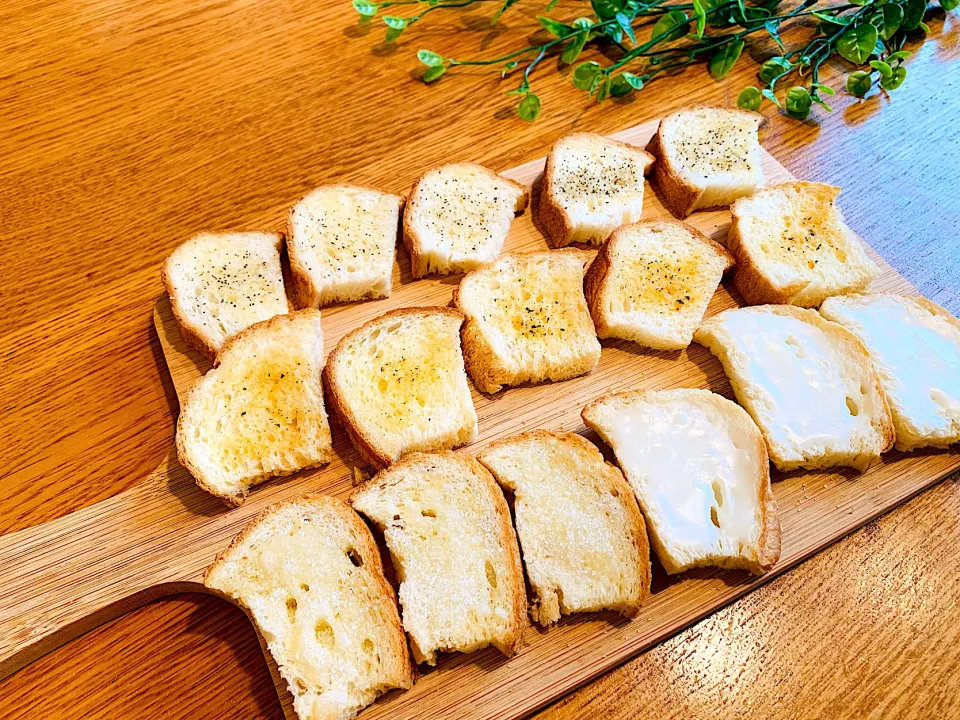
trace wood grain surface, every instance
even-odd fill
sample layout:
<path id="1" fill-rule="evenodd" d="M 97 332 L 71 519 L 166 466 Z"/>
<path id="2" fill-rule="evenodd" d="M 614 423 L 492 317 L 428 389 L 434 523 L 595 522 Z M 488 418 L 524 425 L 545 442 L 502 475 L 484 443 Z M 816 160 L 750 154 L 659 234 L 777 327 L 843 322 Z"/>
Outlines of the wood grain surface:
<path id="1" fill-rule="evenodd" d="M 423 166 L 467 158 L 501 169 L 542 154 L 556 137 L 574 128 L 611 132 L 693 102 L 730 103 L 771 48 L 759 45 L 722 84 L 696 70 L 651 86 L 633 101 L 589 107 L 564 77 L 546 75 L 538 86 L 546 114 L 532 127 L 512 118 L 491 75 L 467 73 L 427 88 L 411 80 L 416 47 L 494 51 L 529 34 L 539 6 L 523 7 L 492 31 L 465 33 L 483 13 L 453 14 L 388 51 L 343 2 L 289 0 L 132 3 L 11 0 L 0 9 L 7 44 L 0 84 L 0 207 L 3 212 L 0 321 L 3 415 L 1 533 L 22 529 L 102 500 L 141 482 L 170 449 L 177 406 L 150 323 L 161 260 L 175 244 L 199 230 L 244 227 L 280 230 L 281 211 L 303 191 L 323 182 L 346 179 L 388 188 L 407 186 Z M 891 716 L 951 717 L 960 713 L 960 690 L 948 678 L 957 668 L 960 611 L 953 600 L 960 545 L 956 522 L 960 491 L 954 481 L 936 489 L 759 591 L 577 694 L 556 711 L 563 718 L 604 713 L 635 717 L 639 706 L 670 717 L 736 717 L 750 706 L 758 717 Z M 950 125 L 960 105 L 957 20 L 934 16 L 932 38 L 909 63 L 910 77 L 891 100 L 877 94 L 862 102 L 838 95 L 833 116 L 803 124 L 772 117 L 762 141 L 795 175 L 843 185 L 842 205 L 851 224 L 924 293 L 957 313 L 960 308 L 960 261 L 954 240 L 960 233 L 960 211 L 951 190 L 960 170 L 960 141 Z M 242 615 L 218 600 L 185 596 L 152 604 L 51 654 L 0 685 L 0 704 L 11 717 L 280 717 L 254 635 Z"/>

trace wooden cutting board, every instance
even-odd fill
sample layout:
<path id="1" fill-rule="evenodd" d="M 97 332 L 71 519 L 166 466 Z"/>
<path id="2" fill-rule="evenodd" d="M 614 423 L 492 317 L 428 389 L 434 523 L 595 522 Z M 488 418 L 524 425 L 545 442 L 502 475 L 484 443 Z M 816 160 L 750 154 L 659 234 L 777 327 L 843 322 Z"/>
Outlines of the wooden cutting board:
<path id="1" fill-rule="evenodd" d="M 144 482 L 124 493 L 54 521 L 0 537 L 0 679 L 79 634 L 164 594 L 201 590 L 202 570 L 242 527 L 269 504 L 315 490 L 344 498 L 352 488 L 354 466 L 364 466 L 342 430 L 334 426 L 335 461 L 325 468 L 266 483 L 255 489 L 242 507 L 232 510 L 199 489 L 178 463 L 173 449 Z M 527 628 L 524 649 L 509 661 L 493 650 L 444 657 L 435 669 L 427 669 L 411 691 L 390 693 L 362 714 L 364 718 L 515 718 L 533 711 L 744 594 L 960 468 L 958 452 L 924 451 L 906 454 L 893 451 L 862 476 L 852 471 L 774 473 L 774 490 L 780 507 L 783 536 L 782 558 L 773 570 L 759 578 L 742 572 L 705 569 L 670 577 L 654 562 L 653 595 L 637 618 L 628 621 L 613 613 L 574 615 L 547 630 Z M 490 397 L 473 392 L 481 431 L 471 453 L 494 439 L 537 427 L 580 432 L 602 445 L 582 424 L 579 411 L 590 400 L 608 392 L 631 388 L 702 387 L 732 397 L 730 386 L 713 356 L 697 344 L 681 352 L 653 352 L 622 341 L 605 341 L 601 363 L 590 375 L 561 383 L 512 388 Z M 391 298 L 324 310 L 322 324 L 328 353 L 347 331 L 388 310 L 400 307 L 449 304 L 458 276 L 413 281 L 405 253 L 400 250 Z M 179 400 L 211 364 L 183 347 L 165 296 L 156 303 L 154 321 Z M 547 243 L 535 220 L 538 184 L 543 158 L 503 173 L 534 188 L 533 207 L 514 222 L 505 249 L 544 249 Z M 725 242 L 729 212 L 696 213 L 689 222 L 720 242 Z M 871 251 L 883 270 L 873 289 L 916 295 L 914 288 Z M 727 280 L 710 303 L 708 316 L 740 303 Z M 768 185 L 793 178 L 777 161 L 764 152 L 764 169 Z M 657 127 L 653 121 L 614 136 L 643 146 Z M 643 218 L 670 217 L 649 185 Z M 267 654 L 286 714 L 293 718 L 289 696 Z"/>

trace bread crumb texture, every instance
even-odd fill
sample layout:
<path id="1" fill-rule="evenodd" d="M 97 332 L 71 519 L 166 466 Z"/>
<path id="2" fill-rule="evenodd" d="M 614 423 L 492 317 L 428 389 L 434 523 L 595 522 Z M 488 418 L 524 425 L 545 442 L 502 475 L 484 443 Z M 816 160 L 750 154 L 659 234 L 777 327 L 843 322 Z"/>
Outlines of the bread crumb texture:
<path id="1" fill-rule="evenodd" d="M 644 187 L 644 173 L 650 158 L 642 151 L 624 146 L 597 135 L 577 134 L 562 139 L 555 149 L 555 180 L 553 186 L 556 201 L 567 211 L 571 213 L 585 209 L 590 212 L 603 212 L 612 208 L 618 210 L 625 204 L 635 199 L 642 199 Z"/>
<path id="2" fill-rule="evenodd" d="M 710 109 L 680 112 L 675 122 L 671 123 L 663 141 L 663 147 L 667 148 L 669 157 L 677 172 L 687 175 L 708 178 L 721 174 L 738 174 L 751 175 L 757 171 L 759 159 L 755 151 L 757 144 L 757 121 L 742 113 Z"/>

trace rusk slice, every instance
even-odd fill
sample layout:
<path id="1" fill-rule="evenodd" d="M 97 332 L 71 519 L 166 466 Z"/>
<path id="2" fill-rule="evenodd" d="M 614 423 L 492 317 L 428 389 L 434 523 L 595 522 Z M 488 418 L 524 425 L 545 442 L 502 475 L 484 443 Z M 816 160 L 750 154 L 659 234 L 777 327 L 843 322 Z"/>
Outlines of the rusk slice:
<path id="1" fill-rule="evenodd" d="M 866 347 L 877 371 L 891 409 L 896 432 L 896 447 L 904 451 L 926 446 L 945 447 L 960 441 L 960 321 L 943 308 L 926 299 L 884 294 L 844 296 L 829 298 L 821 305 L 820 312 L 827 319 L 841 324 L 855 334 Z"/>
<path id="2" fill-rule="evenodd" d="M 526 601 L 520 557 L 506 501 L 490 473 L 475 458 L 452 452 L 410 454 L 375 477 L 351 496 L 351 505 L 382 529 L 400 580 L 399 594 L 403 626 L 409 635 L 415 660 L 433 665 L 439 651 L 471 652 L 491 644 L 509 657 L 519 648 L 525 623 Z"/>
<path id="3" fill-rule="evenodd" d="M 167 259 L 162 274 L 169 297 L 172 311 L 185 343 L 212 360 L 228 339 L 253 324 L 288 312 L 280 261 L 280 250 L 283 241 L 280 235 L 256 232 L 203 233 L 180 245 Z"/>
<path id="4" fill-rule="evenodd" d="M 588 270 L 585 281 L 585 292 L 598 337 L 627 339 L 658 350 L 682 349 L 688 346 L 724 273 L 735 264 L 731 255 L 721 246 L 692 227 L 678 221 L 655 221 L 623 226 L 613 233 Z"/>
<path id="5" fill-rule="evenodd" d="M 728 235 L 727 247 L 738 261 L 733 283 L 748 304 L 773 303 L 815 308 L 828 296 L 862 291 L 880 272 L 868 256 L 862 242 L 846 224 L 835 201 L 841 189 L 826 184 L 798 181 L 766 188 L 736 202 L 731 208 L 732 222 Z"/>
<path id="6" fill-rule="evenodd" d="M 578 434 L 535 430 L 495 442 L 478 456 L 500 485 L 513 492 L 515 521 L 528 579 L 535 595 L 530 611 L 533 618 L 543 626 L 556 622 L 564 614 L 610 609 L 632 618 L 650 592 L 649 548 L 643 520 L 632 492 L 618 469 L 605 462 L 597 448 Z"/>
<path id="7" fill-rule="evenodd" d="M 426 307 L 395 310 L 378 317 L 344 336 L 329 357 L 323 374 L 332 410 L 342 423 L 363 458 L 378 467 L 384 467 L 410 451 L 447 449 L 471 442 L 477 434 L 477 419 L 465 373 L 459 332 L 464 316 L 452 308 Z"/>
<path id="8" fill-rule="evenodd" d="M 677 573 L 694 567 L 709 566 L 743 569 L 762 574 L 776 563 L 780 553 L 780 528 L 776 502 L 771 489 L 767 454 L 762 435 L 747 413 L 736 404 L 710 391 L 695 389 L 659 391 L 635 391 L 613 394 L 586 405 L 581 416 L 612 448 L 637 497 L 647 521 L 653 546 L 667 573 Z"/>
<path id="9" fill-rule="evenodd" d="M 551 252 L 517 253 L 506 254 L 495 262 L 464 277 L 454 294 L 454 301 L 467 317 L 462 334 L 467 369 L 477 389 L 487 393 L 496 393 L 504 385 L 516 385 L 528 381 L 564 380 L 590 372 L 598 364 L 601 350 L 583 292 L 584 265 L 589 261 L 589 255 L 583 251 L 568 249 Z"/>
<path id="10" fill-rule="evenodd" d="M 251 487 L 274 476 L 287 475 L 304 468 L 327 464 L 332 458 L 332 440 L 322 394 L 323 343 L 319 310 L 303 310 L 252 325 L 228 341 L 217 356 L 214 368 L 195 383 L 181 409 L 177 427 L 177 446 L 180 463 L 193 475 L 200 487 L 232 505 L 241 505 Z"/>
<path id="11" fill-rule="evenodd" d="M 500 253 L 514 217 L 526 207 L 529 197 L 528 188 L 479 165 L 462 163 L 446 165 L 426 172 L 414 185 L 404 212 L 403 225 L 403 240 L 410 256 L 412 273 L 417 278 L 433 273 L 448 274 L 469 271 L 494 260 Z"/>
<path id="12" fill-rule="evenodd" d="M 592 133 L 576 133 L 562 138 L 554 145 L 546 161 L 539 210 L 539 217 L 554 247 L 561 247 L 574 243 L 603 243 L 618 226 L 638 221 L 643 213 L 644 175 L 653 160 L 652 156 L 642 149 Z"/>
<path id="13" fill-rule="evenodd" d="M 301 199 L 290 211 L 286 241 L 291 271 L 292 298 L 298 307 L 321 307 L 336 303 L 384 297 L 390 295 L 400 214 L 404 201 L 402 197 L 365 188 L 346 185 L 318 187 Z"/>
<path id="14" fill-rule="evenodd" d="M 366 525 L 347 505 L 328 496 L 310 495 L 272 506 L 247 525 L 204 573 L 204 585 L 240 605 L 253 619 L 293 696 L 295 713 L 303 720 L 349 720 L 381 694 L 392 688 L 410 688 L 414 681 L 414 670 L 399 619 L 393 591 L 384 578 L 379 552 Z"/>
<path id="15" fill-rule="evenodd" d="M 708 107 L 695 107 L 674 112 L 661 120 L 657 133 L 647 147 L 656 159 L 652 173 L 666 205 L 676 216 L 684 218 L 696 210 L 726 207 L 738 198 L 752 194 L 763 182 L 760 145 L 758 139 L 758 129 L 764 117 L 754 112 Z"/>
<path id="16" fill-rule="evenodd" d="M 894 444 L 894 428 L 890 411 L 868 353 L 861 342 L 843 326 L 825 320 L 814 310 L 771 305 L 728 310 L 707 320 L 695 334 L 695 341 L 709 348 L 721 362 L 740 403 L 754 419 L 764 435 L 771 460 L 780 470 L 849 466 L 862 471 Z"/>

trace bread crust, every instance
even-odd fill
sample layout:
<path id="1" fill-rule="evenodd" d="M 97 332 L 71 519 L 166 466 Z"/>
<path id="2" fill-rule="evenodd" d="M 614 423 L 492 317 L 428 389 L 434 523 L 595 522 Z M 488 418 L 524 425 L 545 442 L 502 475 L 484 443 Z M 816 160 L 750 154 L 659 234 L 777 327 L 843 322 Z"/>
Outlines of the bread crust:
<path id="1" fill-rule="evenodd" d="M 461 329 L 462 348 L 467 372 L 475 387 L 481 392 L 492 394 L 500 391 L 504 385 L 519 385 L 518 375 L 504 366 L 481 330 L 478 322 L 472 319 L 464 313 L 465 322 Z M 504 253 L 494 262 L 500 262 L 510 257 L 556 256 L 559 252 L 580 258 L 585 269 L 590 261 L 590 252 L 576 248 L 563 248 L 558 250 L 516 252 Z M 566 372 L 547 378 L 540 379 L 534 382 L 556 382 L 580 376 L 593 370 L 597 363 L 581 362 L 565 368 Z M 492 263 L 464 275 L 453 293 L 453 304 L 462 311 L 461 291 L 468 278 L 486 271 L 494 264 Z"/>
<path id="2" fill-rule="evenodd" d="M 244 502 L 248 493 L 226 494 L 212 484 L 200 469 L 190 461 L 184 440 L 184 424 L 185 411 L 199 394 L 199 389 L 207 375 L 203 375 L 189 391 L 177 420 L 175 443 L 179 462 L 191 475 L 200 488 L 224 501 L 229 507 L 238 507 Z M 227 340 L 214 358 L 212 370 L 218 368 L 227 354 L 231 351 L 235 344 L 252 334 L 286 323 L 296 317 L 315 314 L 319 321 L 320 311 L 315 309 L 305 309 L 284 315 L 280 315 L 251 325 Z M 306 469 L 316 468 L 329 463 L 333 459 L 332 440 L 331 436 L 331 447 L 327 448 L 321 459 L 314 463 L 306 465 L 296 470 L 263 474 L 251 480 L 249 484 L 250 488 L 271 478 L 288 476 Z"/>
<path id="3" fill-rule="evenodd" d="M 412 218 L 419 209 L 418 190 L 429 174 L 437 170 L 450 167 L 469 167 L 487 174 L 513 186 L 522 193 L 515 206 L 515 215 L 520 215 L 529 203 L 530 192 L 528 187 L 476 163 L 452 163 L 438 167 L 430 169 L 421 174 L 412 187 L 405 205 L 402 210 L 402 240 L 410 258 L 411 266 L 411 272 L 414 278 L 421 278 L 430 274 L 427 261 L 423 253 L 421 238 L 414 225 Z"/>
<path id="4" fill-rule="evenodd" d="M 287 212 L 285 242 L 291 275 L 290 296 L 292 304 L 299 309 L 337 305 L 337 300 L 325 303 L 313 300 L 320 297 L 322 291 L 314 283 L 312 274 L 300 257 L 294 242 L 293 216 L 301 202 L 314 193 L 320 191 L 334 191 L 342 189 L 361 190 L 397 198 L 399 202 L 398 227 L 397 231 L 399 236 L 406 200 L 404 196 L 385 192 L 368 186 L 339 183 L 319 186 L 300 196 Z M 390 296 L 388 292 L 384 294 L 371 294 L 367 299 L 373 299 Z"/>
<path id="5" fill-rule="evenodd" d="M 494 502 L 500 544 L 509 556 L 507 561 L 512 600 L 510 619 L 510 630 L 506 641 L 492 644 L 504 655 L 511 657 L 521 648 L 526 621 L 527 599 L 518 540 L 514 531 L 509 508 L 501 489 L 488 469 L 475 458 L 467 453 L 446 450 L 433 452 L 410 452 L 391 466 L 381 471 L 349 495 L 348 502 L 352 505 L 356 496 L 365 491 L 389 487 L 399 481 L 388 475 L 395 470 L 438 459 L 457 463 L 480 480 L 488 490 Z"/>
<path id="6" fill-rule="evenodd" d="M 203 584 L 208 592 L 223 598 L 242 609 L 259 631 L 259 626 L 251 609 L 238 598 L 233 597 L 208 585 L 209 576 L 243 546 L 247 539 L 261 522 L 287 507 L 308 504 L 333 512 L 347 523 L 358 544 L 355 548 L 361 556 L 363 566 L 369 569 L 384 600 L 384 607 L 391 631 L 392 643 L 396 656 L 404 660 L 399 670 L 403 678 L 402 689 L 409 689 L 416 679 L 416 668 L 412 661 L 400 619 L 397 599 L 392 587 L 386 580 L 379 550 L 370 530 L 356 512 L 341 500 L 318 493 L 309 493 L 294 499 L 280 502 L 267 507 L 246 524 L 225 549 L 219 552 L 203 573 Z"/>
<path id="7" fill-rule="evenodd" d="M 705 188 L 687 182 L 665 152 L 662 143 L 662 133 L 665 127 L 669 128 L 671 124 L 678 121 L 682 113 L 700 110 L 721 110 L 725 113 L 736 113 L 756 120 L 758 129 L 765 124 L 765 116 L 755 112 L 741 109 L 733 109 L 702 105 L 695 105 L 679 109 L 661 119 L 657 130 L 645 149 L 656 159 L 653 168 L 653 177 L 661 193 L 661 198 L 664 204 L 673 215 L 682 219 L 691 215 Z M 696 210 L 707 210 L 712 208 L 702 207 Z"/>
<path id="8" fill-rule="evenodd" d="M 613 258 L 620 248 L 623 235 L 637 227 L 653 227 L 677 226 L 690 233 L 693 238 L 700 241 L 725 262 L 724 273 L 728 272 L 736 263 L 734 257 L 721 245 L 707 236 L 696 228 L 680 220 L 660 220 L 656 221 L 643 221 L 629 225 L 622 226 L 613 232 L 607 242 L 600 249 L 589 268 L 584 279 L 584 287 L 585 295 L 597 333 L 597 337 L 604 338 L 611 337 L 611 331 L 604 308 L 608 305 L 608 296 L 612 291 L 607 281 L 613 265 Z"/>
<path id="9" fill-rule="evenodd" d="M 640 559 L 641 593 L 625 602 L 616 611 L 628 618 L 636 617 L 642 605 L 650 596 L 652 569 L 650 561 L 650 549 L 645 521 L 633 492 L 619 468 L 605 460 L 597 447 L 587 439 L 577 433 L 552 431 L 543 429 L 535 429 L 497 440 L 486 447 L 477 457 L 478 461 L 486 467 L 483 458 L 485 454 L 501 448 L 528 441 L 541 442 L 554 440 L 562 444 L 571 445 L 577 450 L 588 454 L 611 470 L 610 479 L 614 486 L 628 519 L 631 539 Z M 495 480 L 497 476 L 488 468 Z"/>
<path id="10" fill-rule="evenodd" d="M 168 296 L 172 313 L 184 343 L 191 349 L 213 361 L 219 351 L 198 326 L 190 320 L 181 302 L 182 298 L 175 288 L 171 277 L 173 270 L 173 260 L 176 253 L 181 249 L 194 242 L 203 235 L 202 233 L 192 237 L 178 246 L 167 258 L 161 271 L 161 278 Z M 250 232 L 273 236 L 278 253 L 284 245 L 284 235 L 277 233 L 268 233 L 257 230 L 238 230 L 230 234 L 239 234 Z M 288 299 L 287 305 L 289 310 L 290 304 Z"/>
<path id="11" fill-rule="evenodd" d="M 599 140 L 648 156 L 648 171 L 655 157 L 644 148 L 593 133 L 572 133 L 561 138 L 555 142 L 547 156 L 542 180 L 538 212 L 538 217 L 545 230 L 551 248 L 558 249 L 570 245 L 574 227 L 568 213 L 556 198 L 555 185 L 555 156 L 562 142 L 571 138 L 585 137 Z M 583 243 L 595 245 L 598 243 Z"/>
<path id="12" fill-rule="evenodd" d="M 402 308 L 390 311 L 367 322 L 343 336 L 327 359 L 323 372 L 323 383 L 325 387 L 328 413 L 335 415 L 363 460 L 379 469 L 387 468 L 393 461 L 393 457 L 377 449 L 375 440 L 360 429 L 356 414 L 351 410 L 345 394 L 332 368 L 345 348 L 357 338 L 365 335 L 382 322 L 397 318 L 416 316 L 420 317 L 429 314 L 445 315 L 459 320 L 461 327 L 466 316 L 457 309 L 437 306 Z"/>
<path id="13" fill-rule="evenodd" d="M 779 559 L 781 547 L 781 528 L 777 503 L 771 485 L 767 447 L 762 431 L 744 409 L 732 401 L 708 390 L 689 388 L 666 391 L 632 390 L 607 394 L 588 403 L 581 412 L 581 417 L 586 425 L 597 432 L 606 443 L 615 449 L 595 416 L 596 410 L 599 406 L 613 403 L 628 404 L 635 399 L 646 400 L 651 397 L 655 398 L 666 392 L 693 403 L 707 402 L 722 408 L 731 408 L 756 429 L 754 450 L 758 458 L 755 484 L 759 490 L 758 498 L 761 515 L 761 531 L 758 541 L 758 557 L 756 563 L 742 556 L 731 557 L 719 562 L 703 563 L 728 569 L 744 569 L 759 575 L 771 569 Z M 661 556 L 661 562 L 670 574 L 686 568 L 671 568 L 668 560 Z"/>

